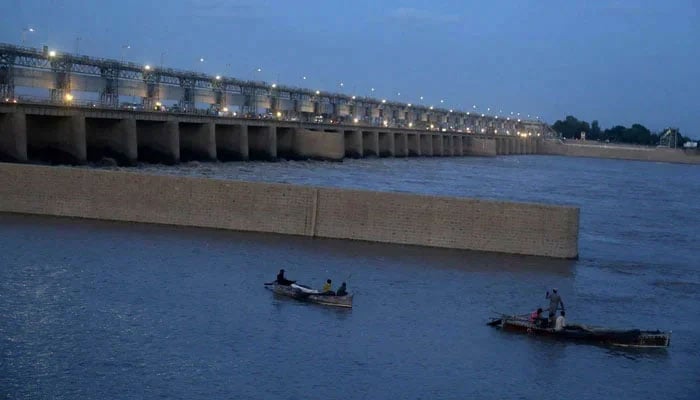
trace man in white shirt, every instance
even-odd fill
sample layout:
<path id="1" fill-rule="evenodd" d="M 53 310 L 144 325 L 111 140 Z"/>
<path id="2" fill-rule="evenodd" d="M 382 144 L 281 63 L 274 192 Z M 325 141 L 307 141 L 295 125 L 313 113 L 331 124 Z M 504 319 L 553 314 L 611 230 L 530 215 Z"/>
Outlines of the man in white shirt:
<path id="1" fill-rule="evenodd" d="M 556 318 L 556 320 L 554 330 L 556 331 L 560 331 L 564 328 L 566 327 L 565 316 L 565 311 L 562 310 L 559 317 Z"/>

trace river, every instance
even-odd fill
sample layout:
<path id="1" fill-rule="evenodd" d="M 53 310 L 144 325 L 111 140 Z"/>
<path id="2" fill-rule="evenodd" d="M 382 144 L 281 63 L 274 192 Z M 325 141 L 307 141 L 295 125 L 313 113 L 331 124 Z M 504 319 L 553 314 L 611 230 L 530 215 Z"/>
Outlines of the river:
<path id="1" fill-rule="evenodd" d="M 573 205 L 581 207 L 580 259 L 566 260 L 215 230 L 0 214 L 0 398 L 104 399 L 220 399 L 465 399 L 538 399 L 552 396 L 573 399 L 696 399 L 700 388 L 700 245 L 700 170 L 697 166 L 548 156 L 347 160 L 341 163 L 305 162 L 191 163 L 174 167 L 142 165 L 134 169 L 142 172 L 317 185 Z M 671 348 L 641 351 L 554 341 L 503 332 L 484 325 L 495 311 L 526 313 L 545 303 L 545 291 L 558 286 L 570 320 L 613 327 L 673 330 Z M 262 286 L 273 279 L 279 268 L 285 268 L 289 278 L 320 287 L 326 278 L 348 282 L 348 289 L 356 294 L 353 310 L 337 310 L 277 297 Z"/>

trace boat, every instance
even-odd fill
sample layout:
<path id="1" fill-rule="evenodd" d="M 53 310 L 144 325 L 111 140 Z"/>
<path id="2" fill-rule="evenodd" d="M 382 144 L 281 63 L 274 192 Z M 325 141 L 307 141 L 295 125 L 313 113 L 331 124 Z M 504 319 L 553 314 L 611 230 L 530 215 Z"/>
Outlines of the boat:
<path id="1" fill-rule="evenodd" d="M 671 332 L 655 331 L 632 329 L 614 329 L 578 324 L 568 324 L 564 329 L 557 331 L 552 328 L 539 326 L 532 322 L 526 317 L 522 316 L 501 314 L 500 316 L 492 318 L 487 324 L 507 331 L 542 336 L 546 336 L 558 339 L 624 347 L 647 348 L 664 348 L 670 345 Z"/>
<path id="2" fill-rule="evenodd" d="M 352 308 L 353 294 L 348 294 L 343 296 L 339 296 L 331 294 L 325 294 L 318 291 L 307 286 L 295 283 L 288 285 L 281 285 L 274 282 L 272 283 L 266 283 L 265 287 L 277 294 L 293 298 L 299 300 L 329 306 L 349 308 Z"/>

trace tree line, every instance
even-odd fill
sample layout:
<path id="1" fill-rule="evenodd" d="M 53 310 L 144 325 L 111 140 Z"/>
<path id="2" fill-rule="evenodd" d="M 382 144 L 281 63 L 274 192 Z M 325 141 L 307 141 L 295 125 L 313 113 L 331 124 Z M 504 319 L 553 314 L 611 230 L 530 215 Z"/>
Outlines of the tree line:
<path id="1" fill-rule="evenodd" d="M 581 132 L 585 132 L 585 140 L 636 144 L 654 146 L 658 145 L 663 132 L 654 133 L 644 126 L 640 124 L 634 124 L 629 128 L 621 125 L 617 125 L 609 129 L 601 130 L 599 123 L 596 119 L 590 123 L 578 119 L 572 116 L 568 116 L 563 120 L 557 120 L 552 126 L 553 129 L 564 137 L 570 139 L 581 139 Z M 689 139 L 682 136 L 679 131 L 677 141 L 677 147 L 682 147 Z"/>

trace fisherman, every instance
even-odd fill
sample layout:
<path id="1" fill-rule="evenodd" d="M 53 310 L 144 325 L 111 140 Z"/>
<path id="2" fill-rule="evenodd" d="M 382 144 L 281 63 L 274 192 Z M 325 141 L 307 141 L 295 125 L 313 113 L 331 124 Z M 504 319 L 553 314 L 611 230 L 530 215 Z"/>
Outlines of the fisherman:
<path id="1" fill-rule="evenodd" d="M 297 281 L 293 281 L 286 279 L 284 275 L 285 271 L 284 269 L 280 269 L 279 273 L 277 274 L 276 283 L 280 285 L 288 286 Z"/>
<path id="2" fill-rule="evenodd" d="M 342 282 L 341 286 L 339 288 L 336 293 L 337 296 L 343 296 L 347 295 L 346 284 L 346 282 Z"/>
<path id="3" fill-rule="evenodd" d="M 547 290 L 546 298 L 550 300 L 549 309 L 549 318 L 550 324 L 553 324 L 558 307 L 561 305 L 561 310 L 564 311 L 565 309 L 564 304 L 558 292 L 557 288 L 553 288 L 551 295 Z"/>
<path id="4" fill-rule="evenodd" d="M 566 327 L 565 315 L 565 311 L 563 310 L 562 310 L 559 317 L 557 317 L 554 329 L 556 331 L 560 331 Z"/>
<path id="5" fill-rule="evenodd" d="M 332 283 L 331 279 L 327 279 L 326 283 L 323 286 L 322 290 L 322 294 L 331 295 L 335 295 L 335 292 L 333 292 L 332 287 Z"/>
<path id="6" fill-rule="evenodd" d="M 543 322 L 547 320 L 542 317 L 542 312 L 543 312 L 542 308 L 539 308 L 535 311 L 534 311 L 530 314 L 529 321 L 531 323 L 538 327 L 542 326 Z"/>

